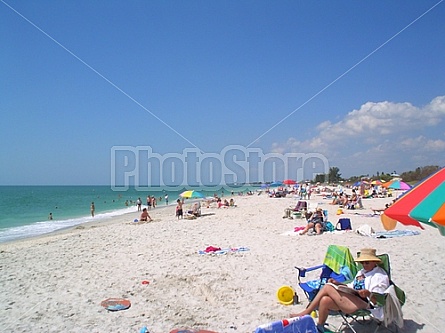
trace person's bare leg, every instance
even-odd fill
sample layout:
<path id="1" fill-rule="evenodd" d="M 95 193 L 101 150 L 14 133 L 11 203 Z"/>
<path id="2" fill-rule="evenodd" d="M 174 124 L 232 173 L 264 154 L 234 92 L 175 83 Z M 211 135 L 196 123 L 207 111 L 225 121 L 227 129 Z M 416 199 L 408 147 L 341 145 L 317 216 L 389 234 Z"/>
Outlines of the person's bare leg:
<path id="1" fill-rule="evenodd" d="M 313 223 L 311 222 L 309 222 L 306 226 L 304 230 L 301 232 L 300 231 L 300 235 L 302 235 L 306 234 L 309 230 L 309 229 L 313 227 Z"/>
<path id="2" fill-rule="evenodd" d="M 320 222 L 319 224 L 318 222 L 315 226 L 316 234 L 319 235 L 322 233 L 321 226 Z"/>
<path id="3" fill-rule="evenodd" d="M 366 308 L 367 304 L 359 298 L 353 295 L 339 292 L 338 290 L 333 287 L 329 285 L 325 285 L 318 293 L 314 299 L 309 305 L 306 309 L 296 314 L 291 314 L 290 317 L 294 317 L 307 315 L 318 308 L 320 312 L 320 302 L 323 297 L 329 297 L 335 305 L 337 309 L 342 311 L 345 313 L 353 313 L 359 309 Z M 324 301 L 326 305 L 329 301 Z M 325 311 L 322 308 L 321 311 Z M 326 310 L 328 313 L 329 309 Z"/>
<path id="4" fill-rule="evenodd" d="M 340 310 L 335 303 L 332 298 L 328 296 L 324 296 L 320 301 L 320 302 L 318 310 L 318 324 L 323 326 L 327 319 L 329 314 L 329 310 L 337 311 Z"/>

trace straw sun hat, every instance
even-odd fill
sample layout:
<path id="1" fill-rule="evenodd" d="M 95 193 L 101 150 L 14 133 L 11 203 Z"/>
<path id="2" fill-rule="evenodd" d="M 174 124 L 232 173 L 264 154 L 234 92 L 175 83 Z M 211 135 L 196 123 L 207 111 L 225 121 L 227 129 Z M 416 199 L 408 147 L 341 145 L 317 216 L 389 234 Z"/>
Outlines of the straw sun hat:
<path id="1" fill-rule="evenodd" d="M 381 262 L 381 261 L 376 255 L 376 249 L 366 248 L 364 249 L 363 249 L 359 252 L 357 258 L 354 260 L 357 262 L 370 261 L 377 262 Z"/>

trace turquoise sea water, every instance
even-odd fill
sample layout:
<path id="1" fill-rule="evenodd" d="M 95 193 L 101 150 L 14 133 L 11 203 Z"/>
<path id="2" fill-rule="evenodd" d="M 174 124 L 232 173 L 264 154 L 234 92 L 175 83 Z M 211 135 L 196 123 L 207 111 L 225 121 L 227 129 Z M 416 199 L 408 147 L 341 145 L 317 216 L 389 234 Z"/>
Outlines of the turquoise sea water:
<path id="1" fill-rule="evenodd" d="M 110 186 L 0 186 L 0 243 L 13 240 L 41 235 L 65 228 L 93 221 L 98 221 L 131 212 L 136 211 L 135 202 L 139 196 L 145 205 L 147 195 L 156 196 L 158 206 L 165 206 L 164 195 L 169 194 L 169 204 L 174 205 L 176 200 L 182 191 L 168 191 L 158 188 L 152 191 L 141 191 L 131 188 L 126 191 L 113 191 Z M 95 203 L 96 210 L 94 220 L 91 216 L 90 211 L 91 201 Z M 245 191 L 247 188 L 239 188 L 234 192 Z M 211 196 L 215 193 L 203 192 L 207 196 Z M 53 220 L 48 219 L 49 213 L 53 214 Z M 220 189 L 218 195 L 222 194 Z M 158 200 L 161 196 L 162 201 Z"/>

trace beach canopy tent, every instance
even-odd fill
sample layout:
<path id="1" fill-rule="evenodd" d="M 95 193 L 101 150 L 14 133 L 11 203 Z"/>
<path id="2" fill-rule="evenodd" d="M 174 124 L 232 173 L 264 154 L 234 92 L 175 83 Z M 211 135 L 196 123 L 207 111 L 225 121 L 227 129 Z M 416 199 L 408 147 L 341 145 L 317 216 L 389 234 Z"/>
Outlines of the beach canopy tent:
<path id="1" fill-rule="evenodd" d="M 425 179 L 403 195 L 393 204 L 382 213 L 381 220 L 383 225 L 386 230 L 393 230 L 398 222 L 407 225 L 417 226 L 423 229 L 423 224 L 438 228 L 441 235 L 445 236 L 445 168 L 443 168 Z"/>

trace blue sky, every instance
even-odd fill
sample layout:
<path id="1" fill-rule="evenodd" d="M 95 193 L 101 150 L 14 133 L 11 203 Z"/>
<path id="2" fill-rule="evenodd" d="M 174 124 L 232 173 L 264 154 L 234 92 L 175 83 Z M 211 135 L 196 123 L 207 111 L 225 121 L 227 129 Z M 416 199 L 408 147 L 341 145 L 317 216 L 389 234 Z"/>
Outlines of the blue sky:
<path id="1" fill-rule="evenodd" d="M 410 170 L 427 165 L 445 166 L 445 1 L 220 1 L 33 1 L 0 0 L 0 32 L 2 47 L 0 54 L 0 184 L 37 185 L 110 184 L 111 148 L 118 146 L 149 146 L 158 154 L 180 153 L 194 147 L 206 153 L 220 153 L 228 144 L 259 148 L 266 153 L 318 153 L 326 156 L 330 166 L 338 166 L 343 176 Z"/>

